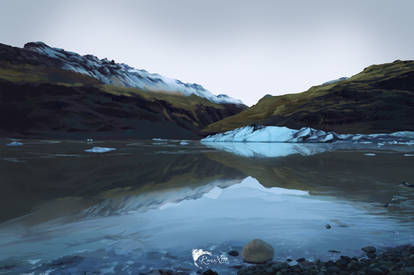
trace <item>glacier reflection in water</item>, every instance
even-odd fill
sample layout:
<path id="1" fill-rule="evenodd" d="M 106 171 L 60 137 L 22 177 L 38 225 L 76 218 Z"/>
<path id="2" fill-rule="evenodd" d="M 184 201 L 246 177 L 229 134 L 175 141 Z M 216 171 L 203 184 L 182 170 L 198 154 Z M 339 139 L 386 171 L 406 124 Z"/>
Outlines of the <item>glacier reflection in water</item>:
<path id="1" fill-rule="evenodd" d="M 339 150 L 387 150 L 399 152 L 404 152 L 413 150 L 413 147 L 405 144 L 401 145 L 388 145 L 369 142 L 365 143 L 339 142 L 331 143 L 294 143 L 272 142 L 222 142 L 219 141 L 215 142 L 203 142 L 202 144 L 207 147 L 223 151 L 245 157 L 285 157 L 291 155 L 298 154 L 304 156 L 309 156 L 321 153 Z"/>
<path id="2" fill-rule="evenodd" d="M 325 152 L 333 149 L 332 144 L 314 144 L 292 143 L 274 143 L 252 142 L 241 143 L 239 142 L 205 142 L 204 145 L 208 147 L 224 151 L 245 157 L 282 157 L 294 154 L 299 154 L 305 156 L 307 156 Z"/>

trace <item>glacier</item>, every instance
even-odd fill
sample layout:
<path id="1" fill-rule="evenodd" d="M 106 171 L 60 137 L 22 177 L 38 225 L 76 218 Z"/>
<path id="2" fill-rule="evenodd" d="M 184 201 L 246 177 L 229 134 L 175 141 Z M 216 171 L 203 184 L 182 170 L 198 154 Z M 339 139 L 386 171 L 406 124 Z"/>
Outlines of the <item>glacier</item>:
<path id="1" fill-rule="evenodd" d="M 264 126 L 262 127 L 247 126 L 214 135 L 210 135 L 200 141 L 204 143 L 213 142 L 256 142 L 279 143 L 327 143 L 344 141 L 370 144 L 368 143 L 389 144 L 401 144 L 414 145 L 414 131 L 402 131 L 386 134 L 388 133 L 370 134 L 340 134 L 333 132 L 326 132 L 321 130 L 317 130 L 309 127 L 304 127 L 298 130 L 292 129 L 282 126 Z"/>
<path id="2" fill-rule="evenodd" d="M 89 54 L 84 56 L 57 48 L 53 48 L 42 42 L 31 42 L 24 45 L 25 50 L 29 50 L 48 57 L 54 60 L 60 65 L 61 69 L 80 73 L 94 78 L 105 84 L 127 87 L 138 88 L 145 90 L 157 92 L 163 92 L 180 93 L 187 96 L 194 95 L 204 98 L 212 102 L 223 104 L 236 104 L 241 105 L 244 103 L 241 100 L 235 99 L 223 94 L 215 95 L 200 85 L 193 83 L 185 83 L 181 81 L 156 74 L 147 72 L 146 70 L 137 69 L 123 63 L 116 63 L 105 58 L 101 59 Z"/>

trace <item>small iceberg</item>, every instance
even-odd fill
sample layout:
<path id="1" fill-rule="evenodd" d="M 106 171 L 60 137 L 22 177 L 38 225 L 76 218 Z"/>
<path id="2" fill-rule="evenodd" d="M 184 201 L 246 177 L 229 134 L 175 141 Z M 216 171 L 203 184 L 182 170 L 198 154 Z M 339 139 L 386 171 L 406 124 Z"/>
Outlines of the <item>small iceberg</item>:
<path id="1" fill-rule="evenodd" d="M 178 144 L 183 145 L 189 145 L 189 142 L 188 142 L 184 140 L 183 140 Z"/>
<path id="2" fill-rule="evenodd" d="M 91 138 L 87 138 L 86 141 L 88 143 L 92 143 L 94 140 Z"/>
<path id="3" fill-rule="evenodd" d="M 84 150 L 85 152 L 96 153 L 103 153 L 112 151 L 116 150 L 115 148 L 99 147 L 93 147 L 93 148 L 85 150 Z"/>
<path id="4" fill-rule="evenodd" d="M 302 128 L 298 130 L 292 129 L 286 127 L 272 126 L 255 127 L 251 126 L 244 127 L 218 134 L 209 136 L 201 140 L 201 142 L 251 142 L 284 143 L 329 143 L 339 141 L 346 141 L 365 144 L 371 144 L 372 142 L 386 144 L 405 144 L 409 145 L 413 143 L 414 137 L 414 131 L 404 131 L 387 134 L 382 133 L 366 135 L 360 134 L 338 134 L 334 132 L 327 132 L 307 127 Z"/>
<path id="5" fill-rule="evenodd" d="M 374 153 L 366 153 L 363 155 L 368 156 L 376 156 L 376 154 Z"/>
<path id="6" fill-rule="evenodd" d="M 168 139 L 158 138 L 152 138 L 153 141 L 168 141 Z"/>
<path id="7" fill-rule="evenodd" d="M 14 142 L 11 142 L 5 145 L 10 146 L 22 146 L 23 144 L 23 143 L 16 141 L 12 141 Z"/>
<path id="8" fill-rule="evenodd" d="M 414 154 L 411 154 L 407 153 L 403 155 L 406 157 L 410 157 L 414 156 Z"/>

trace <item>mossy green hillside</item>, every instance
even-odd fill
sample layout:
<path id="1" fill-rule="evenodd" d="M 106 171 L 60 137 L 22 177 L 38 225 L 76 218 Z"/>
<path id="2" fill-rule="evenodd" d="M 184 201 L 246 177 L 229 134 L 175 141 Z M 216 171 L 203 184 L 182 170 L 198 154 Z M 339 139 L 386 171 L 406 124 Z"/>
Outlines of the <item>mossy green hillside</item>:
<path id="1" fill-rule="evenodd" d="M 351 133 L 364 133 L 387 132 L 402 130 L 414 130 L 414 61 L 402 61 L 398 60 L 392 63 L 369 66 L 360 73 L 348 79 L 327 85 L 314 86 L 305 92 L 278 96 L 267 96 L 258 101 L 255 105 L 239 113 L 207 126 L 203 131 L 207 134 L 221 132 L 252 124 L 285 126 L 293 128 L 299 128 L 308 126 L 319 129 Z"/>

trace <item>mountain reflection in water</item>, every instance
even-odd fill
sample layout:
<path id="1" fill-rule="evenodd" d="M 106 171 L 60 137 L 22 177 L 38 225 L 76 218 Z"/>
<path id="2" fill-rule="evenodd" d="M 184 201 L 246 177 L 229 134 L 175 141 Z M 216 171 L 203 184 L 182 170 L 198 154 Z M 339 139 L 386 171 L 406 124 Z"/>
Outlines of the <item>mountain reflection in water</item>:
<path id="1" fill-rule="evenodd" d="M 25 140 L 23 147 L 1 147 L 2 202 L 0 233 L 0 259 L 3 265 L 14 264 L 17 272 L 36 271 L 49 271 L 55 268 L 47 263 L 65 255 L 77 255 L 83 259 L 66 268 L 64 272 L 84 272 L 94 270 L 121 271 L 127 273 L 145 272 L 155 268 L 196 269 L 191 260 L 191 250 L 195 248 L 207 249 L 218 255 L 233 249 L 239 250 L 247 241 L 259 237 L 272 244 L 279 259 L 304 257 L 313 259 L 334 257 L 328 250 L 337 250 L 349 255 L 358 255 L 362 246 L 375 244 L 378 248 L 413 242 L 414 217 L 413 212 L 414 195 L 411 188 L 401 185 L 401 181 L 414 182 L 413 166 L 414 159 L 403 155 L 413 151 L 409 145 L 382 149 L 372 146 L 353 148 L 337 147 L 331 144 L 328 150 L 319 150 L 312 154 L 288 154 L 282 157 L 248 157 L 204 146 L 196 141 L 184 146 L 177 141 L 165 141 L 155 145 L 151 142 L 109 141 L 96 146 L 118 148 L 112 152 L 97 154 L 84 152 L 90 145 L 80 142 L 49 143 Z M 240 257 L 233 257 L 228 264 L 215 268 L 222 271 L 242 262 Z M 366 152 L 375 153 L 374 157 L 365 156 Z M 325 229 L 326 224 L 333 226 L 330 230 Z"/>

